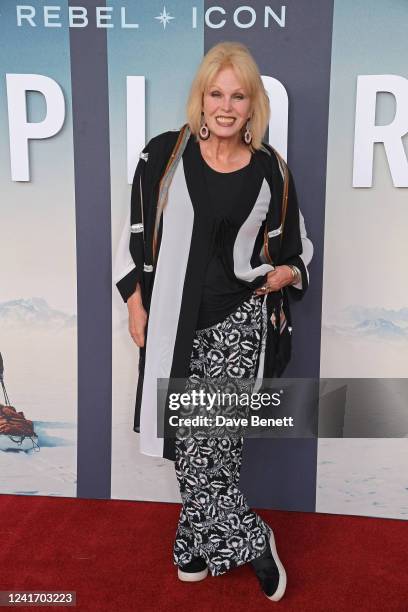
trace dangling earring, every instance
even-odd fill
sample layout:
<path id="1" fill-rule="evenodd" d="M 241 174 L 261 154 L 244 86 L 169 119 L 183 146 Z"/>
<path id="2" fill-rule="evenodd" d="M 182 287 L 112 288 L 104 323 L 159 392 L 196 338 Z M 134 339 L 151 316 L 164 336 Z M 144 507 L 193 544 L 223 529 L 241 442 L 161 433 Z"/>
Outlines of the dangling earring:
<path id="1" fill-rule="evenodd" d="M 250 125 L 250 121 L 249 118 L 246 124 L 246 127 L 244 135 L 244 142 L 248 145 L 251 143 L 252 139 L 252 134 L 249 127 Z"/>
<path id="2" fill-rule="evenodd" d="M 207 140 L 209 137 L 210 133 L 207 125 L 204 120 L 204 123 L 202 123 L 200 128 L 199 131 L 199 135 L 202 140 Z M 204 117 L 204 113 L 202 111 L 201 115 L 202 119 Z"/>

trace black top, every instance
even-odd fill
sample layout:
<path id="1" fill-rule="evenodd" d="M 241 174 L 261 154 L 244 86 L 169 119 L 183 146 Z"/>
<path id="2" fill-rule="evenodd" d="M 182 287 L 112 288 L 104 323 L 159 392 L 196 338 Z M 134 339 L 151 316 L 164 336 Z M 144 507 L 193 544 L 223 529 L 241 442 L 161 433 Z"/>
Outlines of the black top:
<path id="1" fill-rule="evenodd" d="M 216 219 L 213 230 L 212 247 L 206 270 L 197 324 L 196 329 L 204 329 L 222 321 L 253 293 L 253 290 L 236 278 L 230 262 L 226 256 L 224 247 L 228 242 L 229 230 L 241 225 L 253 206 L 254 202 L 246 202 L 242 196 L 244 192 L 243 182 L 251 179 L 251 173 L 254 162 L 254 155 L 252 154 L 250 162 L 242 168 L 228 173 L 219 172 L 210 167 L 202 157 L 204 174 L 210 202 L 209 204 L 213 207 Z"/>

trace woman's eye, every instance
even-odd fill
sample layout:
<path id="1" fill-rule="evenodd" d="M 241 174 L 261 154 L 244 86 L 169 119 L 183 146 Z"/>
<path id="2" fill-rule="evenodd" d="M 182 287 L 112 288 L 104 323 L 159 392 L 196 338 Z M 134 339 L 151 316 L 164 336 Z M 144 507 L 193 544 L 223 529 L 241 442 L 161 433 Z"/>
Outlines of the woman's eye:
<path id="1" fill-rule="evenodd" d="M 214 91 L 209 94 L 213 97 L 219 97 L 220 95 L 221 94 L 217 91 Z M 236 94 L 234 97 L 239 100 L 243 100 L 244 99 L 244 95 L 242 94 Z"/>

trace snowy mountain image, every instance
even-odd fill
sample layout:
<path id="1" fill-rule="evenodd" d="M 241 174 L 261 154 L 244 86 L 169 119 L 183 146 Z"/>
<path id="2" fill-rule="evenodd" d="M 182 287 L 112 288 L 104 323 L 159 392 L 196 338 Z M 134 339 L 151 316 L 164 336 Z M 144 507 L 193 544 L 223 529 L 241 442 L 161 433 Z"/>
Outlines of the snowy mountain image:
<path id="1" fill-rule="evenodd" d="M 399 337 L 407 337 L 408 335 L 406 330 L 383 318 L 371 320 L 365 320 L 357 325 L 354 329 L 358 332 L 374 335 L 382 338 Z"/>
<path id="2" fill-rule="evenodd" d="M 398 310 L 379 308 L 370 308 L 354 305 L 343 309 L 335 314 L 323 327 L 337 334 L 349 334 L 356 337 L 372 337 L 384 340 L 408 340 L 408 308 L 402 308 Z"/>
<path id="3" fill-rule="evenodd" d="M 351 305 L 328 315 L 323 316 L 321 347 L 321 363 L 320 376 L 325 377 L 362 377 L 395 378 L 408 376 L 408 308 L 390 309 L 379 307 L 366 307 L 358 305 Z"/>
<path id="4" fill-rule="evenodd" d="M 361 322 L 367 319 L 373 320 L 376 319 L 382 319 L 397 323 L 399 322 L 408 326 L 408 308 L 402 308 L 398 310 L 392 309 L 378 308 L 358 306 L 349 306 L 343 310 L 343 316 L 351 321 Z"/>
<path id="5" fill-rule="evenodd" d="M 38 297 L 33 297 L 28 299 L 20 299 L 12 300 L 0 303 L 0 328 L 27 327 L 31 328 L 36 327 L 45 327 L 54 329 L 71 328 L 76 326 L 76 316 L 67 314 L 61 311 L 51 308 L 48 304 L 45 299 Z"/>

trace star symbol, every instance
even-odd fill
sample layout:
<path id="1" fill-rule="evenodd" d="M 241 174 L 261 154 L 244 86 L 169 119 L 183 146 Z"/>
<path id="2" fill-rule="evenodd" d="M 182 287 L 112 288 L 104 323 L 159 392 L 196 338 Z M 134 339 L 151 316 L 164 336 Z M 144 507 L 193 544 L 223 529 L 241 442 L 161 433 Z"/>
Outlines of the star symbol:
<path id="1" fill-rule="evenodd" d="M 162 23 L 164 29 L 171 19 L 176 19 L 169 14 L 171 13 L 167 13 L 166 8 L 164 5 L 162 13 L 159 14 L 161 15 L 154 17 L 157 19 Z"/>

